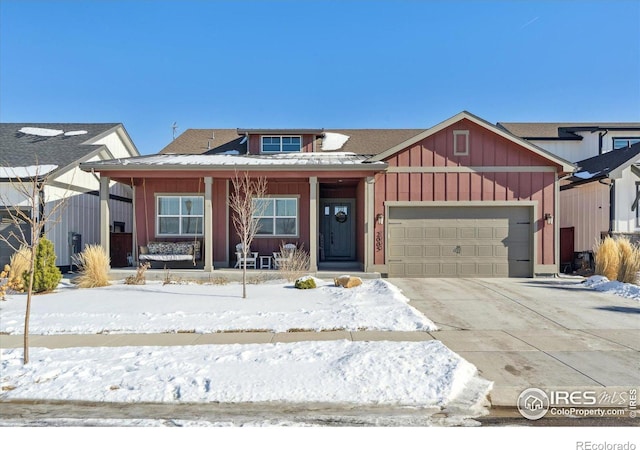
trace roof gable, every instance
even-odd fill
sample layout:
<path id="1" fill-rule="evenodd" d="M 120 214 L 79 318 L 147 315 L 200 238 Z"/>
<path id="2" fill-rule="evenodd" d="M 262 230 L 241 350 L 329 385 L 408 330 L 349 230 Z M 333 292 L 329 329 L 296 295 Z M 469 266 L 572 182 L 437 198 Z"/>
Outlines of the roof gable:
<path id="1" fill-rule="evenodd" d="M 548 160 L 554 164 L 560 166 L 562 172 L 572 172 L 574 168 L 573 164 L 559 157 L 554 155 L 539 147 L 500 128 L 466 111 L 460 113 L 420 133 L 372 157 L 369 161 L 382 161 L 429 137 L 465 119 L 470 121 L 481 127 L 490 131 L 522 147 L 536 155 Z"/>

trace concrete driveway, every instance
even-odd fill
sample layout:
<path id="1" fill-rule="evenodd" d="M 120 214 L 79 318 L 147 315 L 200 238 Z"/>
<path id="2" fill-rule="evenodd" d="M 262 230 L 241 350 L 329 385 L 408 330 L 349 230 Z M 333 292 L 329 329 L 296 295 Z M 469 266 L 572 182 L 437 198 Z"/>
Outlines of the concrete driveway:
<path id="1" fill-rule="evenodd" d="M 553 390 L 592 389 L 598 391 L 627 390 L 640 387 L 640 302 L 611 294 L 601 293 L 582 286 L 579 279 L 566 278 L 552 279 L 389 279 L 411 300 L 410 304 L 422 312 L 441 329 L 430 334 L 469 361 L 475 364 L 484 377 L 495 382 L 491 400 L 494 406 L 514 407 L 521 390 L 531 387 Z"/>

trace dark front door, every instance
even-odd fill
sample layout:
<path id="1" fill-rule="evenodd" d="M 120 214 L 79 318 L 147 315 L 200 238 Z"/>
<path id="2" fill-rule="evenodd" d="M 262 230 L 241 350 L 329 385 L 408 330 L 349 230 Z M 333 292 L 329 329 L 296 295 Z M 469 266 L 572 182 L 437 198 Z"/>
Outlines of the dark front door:
<path id="1" fill-rule="evenodd" d="M 324 259 L 329 260 L 355 260 L 355 210 L 354 206 L 355 202 L 352 198 L 346 200 L 325 200 L 321 202 L 321 243 L 324 253 Z"/>

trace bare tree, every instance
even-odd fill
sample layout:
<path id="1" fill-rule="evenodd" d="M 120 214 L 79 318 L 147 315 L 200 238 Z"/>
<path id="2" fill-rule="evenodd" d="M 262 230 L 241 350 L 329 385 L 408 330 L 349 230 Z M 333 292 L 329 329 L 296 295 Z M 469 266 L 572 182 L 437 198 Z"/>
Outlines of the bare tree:
<path id="1" fill-rule="evenodd" d="M 232 179 L 233 191 L 230 196 L 228 203 L 233 212 L 233 224 L 242 245 L 242 267 L 243 273 L 242 277 L 243 291 L 242 298 L 246 298 L 246 264 L 247 256 L 250 251 L 250 246 L 260 227 L 258 217 L 262 215 L 267 207 L 267 202 L 258 200 L 265 197 L 267 190 L 267 182 L 265 177 L 260 177 L 255 179 L 251 179 L 246 171 L 242 177 L 236 172 L 234 178 Z"/>
<path id="2" fill-rule="evenodd" d="M 36 251 L 41 238 L 44 234 L 45 227 L 57 222 L 62 209 L 65 204 L 65 194 L 56 200 L 49 203 L 49 208 L 46 207 L 45 188 L 49 175 L 43 166 L 38 165 L 27 168 L 13 168 L 1 167 L 0 178 L 8 178 L 10 187 L 13 193 L 12 197 L 23 199 L 20 203 L 24 202 L 24 208 L 11 201 L 7 195 L 2 195 L 2 202 L 10 220 L 15 226 L 9 233 L 0 235 L 0 239 L 4 242 L 16 253 L 21 246 L 30 249 L 30 258 L 28 262 L 28 268 L 29 279 L 26 287 L 27 295 L 24 328 L 24 364 L 29 363 L 29 323 L 34 281 L 34 270 L 36 262 Z"/>

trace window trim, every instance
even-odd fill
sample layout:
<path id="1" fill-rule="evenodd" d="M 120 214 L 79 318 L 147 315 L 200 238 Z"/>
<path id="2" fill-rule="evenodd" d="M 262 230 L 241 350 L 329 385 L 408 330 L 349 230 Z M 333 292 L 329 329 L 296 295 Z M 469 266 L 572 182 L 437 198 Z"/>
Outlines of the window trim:
<path id="1" fill-rule="evenodd" d="M 260 135 L 260 152 L 268 154 L 291 153 L 301 153 L 304 148 L 302 135 Z M 300 149 L 296 151 L 283 151 L 283 142 L 282 138 L 300 138 Z M 277 151 L 264 151 L 264 138 L 280 138 L 280 149 Z"/>
<path id="2" fill-rule="evenodd" d="M 273 200 L 273 208 L 274 214 L 271 216 L 253 216 L 254 219 L 258 218 L 272 218 L 274 221 L 273 234 L 264 234 L 256 233 L 255 238 L 300 238 L 300 195 L 269 195 L 264 197 L 256 197 L 256 199 L 264 200 L 263 199 Z M 296 227 L 295 234 L 275 234 L 276 227 L 275 226 L 275 219 L 280 218 L 290 218 L 293 216 L 276 216 L 276 208 L 275 201 L 277 200 L 295 200 L 296 204 L 295 223 Z"/>
<path id="3" fill-rule="evenodd" d="M 469 130 L 453 130 L 453 156 L 469 156 Z M 465 136 L 465 147 L 463 151 L 459 151 L 457 147 L 458 136 Z"/>
<path id="4" fill-rule="evenodd" d="M 155 237 L 200 237 L 204 236 L 204 194 L 200 193 L 155 193 Z M 203 209 L 202 215 L 196 215 L 192 214 L 188 216 L 182 214 L 176 215 L 172 214 L 162 215 L 159 214 L 159 198 L 168 198 L 169 197 L 175 198 L 192 197 L 197 197 L 202 199 Z M 182 218 L 190 217 L 193 218 L 202 218 L 202 231 L 199 233 L 160 233 L 160 217 L 179 217 L 179 230 L 182 230 Z M 180 200 L 180 205 L 182 205 L 182 200 Z"/>
<path id="5" fill-rule="evenodd" d="M 633 140 L 638 140 L 640 143 L 640 136 L 614 136 L 616 137 L 612 137 L 612 145 L 611 149 L 614 150 L 618 150 L 622 149 L 627 148 L 630 146 L 628 141 Z M 627 142 L 627 146 L 623 147 L 616 148 L 615 144 L 617 139 L 618 140 L 626 140 Z"/>

